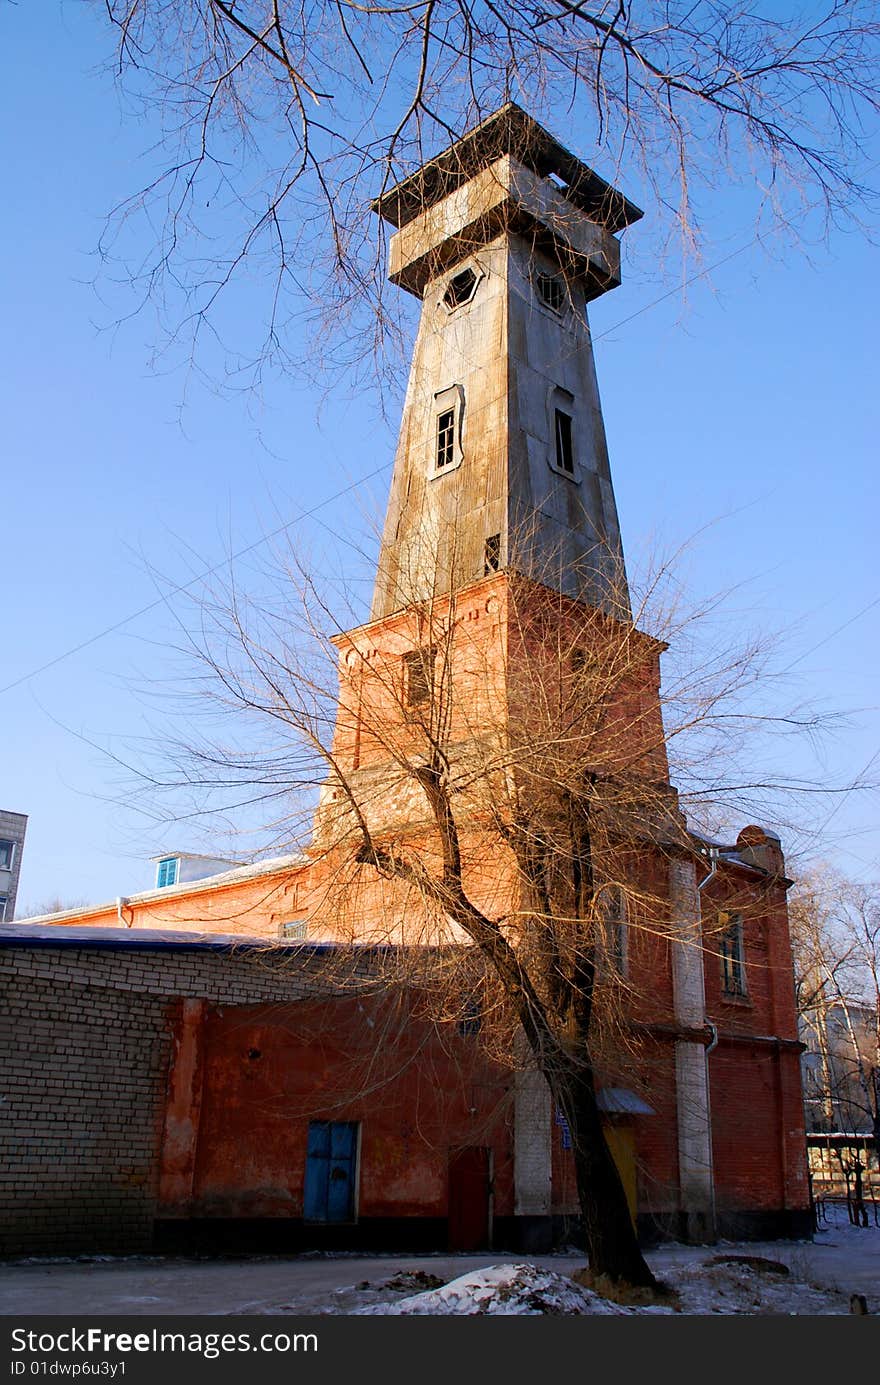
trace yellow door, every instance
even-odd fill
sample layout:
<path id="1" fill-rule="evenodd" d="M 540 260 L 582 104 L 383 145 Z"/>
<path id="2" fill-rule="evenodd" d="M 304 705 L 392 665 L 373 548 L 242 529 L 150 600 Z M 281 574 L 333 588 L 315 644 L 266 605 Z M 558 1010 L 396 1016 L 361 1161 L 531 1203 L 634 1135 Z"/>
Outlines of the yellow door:
<path id="1" fill-rule="evenodd" d="M 635 1147 L 634 1133 L 630 1125 L 612 1124 L 605 1124 L 604 1131 L 606 1142 L 613 1157 L 625 1191 L 633 1225 L 636 1226 L 637 1196 Z"/>

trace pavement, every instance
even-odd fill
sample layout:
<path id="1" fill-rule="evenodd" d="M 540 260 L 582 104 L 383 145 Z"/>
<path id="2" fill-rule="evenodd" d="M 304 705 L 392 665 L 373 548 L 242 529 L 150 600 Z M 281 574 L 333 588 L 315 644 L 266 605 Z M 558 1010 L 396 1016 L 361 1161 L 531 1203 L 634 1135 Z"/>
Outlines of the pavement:
<path id="1" fill-rule="evenodd" d="M 472 1270 L 524 1258 L 498 1252 L 472 1255 L 415 1255 L 367 1256 L 340 1254 L 202 1259 L 151 1256 L 38 1259 L 0 1262 L 0 1313 L 7 1316 L 56 1315 L 243 1315 L 286 1312 L 302 1315 L 319 1312 L 333 1297 L 342 1308 L 337 1292 L 367 1280 L 374 1283 L 403 1270 L 423 1270 L 446 1281 Z M 652 1269 L 662 1278 L 664 1267 L 703 1261 L 720 1254 L 757 1255 L 787 1263 L 794 1278 L 821 1287 L 865 1294 L 870 1313 L 880 1313 L 880 1228 L 860 1229 L 841 1220 L 820 1230 L 813 1241 L 725 1242 L 710 1246 L 663 1245 L 646 1253 Z M 579 1253 L 529 1257 L 529 1263 L 570 1274 L 584 1259 Z"/>

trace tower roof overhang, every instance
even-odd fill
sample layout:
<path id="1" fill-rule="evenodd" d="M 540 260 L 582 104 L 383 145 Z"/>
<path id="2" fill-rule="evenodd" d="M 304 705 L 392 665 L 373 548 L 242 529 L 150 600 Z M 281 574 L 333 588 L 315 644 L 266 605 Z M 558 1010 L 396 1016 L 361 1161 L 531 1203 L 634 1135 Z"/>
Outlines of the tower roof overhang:
<path id="1" fill-rule="evenodd" d="M 409 177 L 388 190 L 372 202 L 372 209 L 398 229 L 404 226 L 505 155 L 509 155 L 541 178 L 556 177 L 561 195 L 609 233 L 617 233 L 643 216 L 642 211 L 569 151 L 520 107 L 511 101 Z"/>

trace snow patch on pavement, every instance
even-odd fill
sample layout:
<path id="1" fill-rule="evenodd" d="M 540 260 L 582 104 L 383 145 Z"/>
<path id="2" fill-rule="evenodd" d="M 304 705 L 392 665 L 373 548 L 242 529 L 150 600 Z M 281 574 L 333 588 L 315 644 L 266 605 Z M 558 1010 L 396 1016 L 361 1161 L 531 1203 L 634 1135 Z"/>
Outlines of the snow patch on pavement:
<path id="1" fill-rule="evenodd" d="M 354 1309 L 354 1314 L 433 1315 L 569 1315 L 591 1313 L 616 1314 L 629 1311 L 579 1286 L 566 1276 L 520 1263 L 499 1265 L 464 1274 L 442 1287 L 406 1297 L 396 1302 L 385 1302 Z"/>

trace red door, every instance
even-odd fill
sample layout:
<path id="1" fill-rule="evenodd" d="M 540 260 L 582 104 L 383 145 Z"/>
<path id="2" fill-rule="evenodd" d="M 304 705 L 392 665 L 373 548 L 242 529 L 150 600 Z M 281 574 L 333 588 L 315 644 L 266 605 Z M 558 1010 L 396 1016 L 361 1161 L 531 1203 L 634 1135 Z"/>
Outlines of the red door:
<path id="1" fill-rule="evenodd" d="M 466 1251 L 486 1249 L 490 1244 L 491 1149 L 483 1147 L 470 1147 L 451 1154 L 449 1164 L 449 1246 L 451 1250 Z"/>

